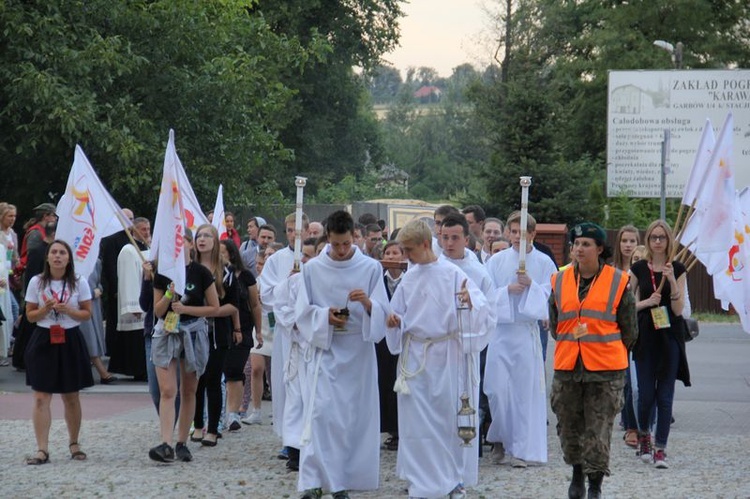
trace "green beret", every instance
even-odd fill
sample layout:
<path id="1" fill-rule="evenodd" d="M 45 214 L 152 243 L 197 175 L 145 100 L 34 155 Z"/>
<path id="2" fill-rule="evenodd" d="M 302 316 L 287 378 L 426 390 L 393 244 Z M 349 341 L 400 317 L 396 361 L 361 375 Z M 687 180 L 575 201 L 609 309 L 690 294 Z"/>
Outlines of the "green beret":
<path id="1" fill-rule="evenodd" d="M 573 243 L 577 237 L 585 237 L 594 239 L 598 245 L 606 245 L 606 233 L 604 229 L 598 225 L 590 222 L 583 222 L 573 227 L 570 232 L 570 242 Z"/>

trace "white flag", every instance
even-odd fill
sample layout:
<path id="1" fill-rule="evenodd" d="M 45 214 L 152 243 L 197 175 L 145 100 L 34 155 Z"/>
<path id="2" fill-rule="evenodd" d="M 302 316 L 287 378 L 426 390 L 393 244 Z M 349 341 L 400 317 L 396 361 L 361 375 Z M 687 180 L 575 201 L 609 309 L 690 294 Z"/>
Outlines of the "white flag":
<path id="1" fill-rule="evenodd" d="M 698 252 L 718 252 L 725 253 L 734 243 L 734 219 L 736 198 L 732 159 L 733 137 L 733 116 L 730 111 L 719 135 L 708 166 L 708 171 L 697 199 L 696 204 L 702 214 L 700 229 L 697 238 L 696 244 Z"/>
<path id="2" fill-rule="evenodd" d="M 199 203 L 190 183 L 185 170 L 179 158 L 175 152 L 174 159 L 177 182 L 179 186 L 184 214 L 185 227 L 190 230 L 194 237 L 197 228 L 201 225 L 209 223 L 207 218 L 202 211 Z M 151 246 L 151 254 L 156 255 L 159 244 L 159 237 L 161 236 L 156 230 L 155 226 Z M 170 137 L 173 137 L 173 130 L 170 130 Z"/>
<path id="3" fill-rule="evenodd" d="M 157 273 L 169 278 L 175 285 L 175 291 L 180 295 L 184 294 L 186 281 L 185 273 L 186 263 L 185 259 L 184 234 L 186 223 L 180 180 L 177 171 L 177 166 L 179 162 L 174 143 L 174 131 L 170 130 L 168 143 L 165 155 L 163 174 L 154 227 L 154 236 L 152 246 L 152 253 L 158 258 Z"/>
<path id="4" fill-rule="evenodd" d="M 222 240 L 227 238 L 227 232 L 225 220 L 225 213 L 223 199 L 223 187 L 220 183 L 215 204 L 213 214 L 212 224 L 217 230 L 219 235 L 219 239 Z"/>
<path id="5" fill-rule="evenodd" d="M 715 297 L 722 301 L 722 308 L 728 311 L 730 303 L 738 315 L 744 331 L 750 333 L 750 192 L 746 187 L 737 197 L 735 212 L 735 220 L 734 243 L 724 258 L 724 268 L 722 272 L 718 272 L 713 276 Z"/>
<path id="6" fill-rule="evenodd" d="M 711 121 L 707 119 L 699 144 L 691 171 L 685 186 L 682 201 L 682 205 L 691 206 L 693 202 L 698 196 L 705 183 L 708 167 L 716 142 Z"/>
<path id="7" fill-rule="evenodd" d="M 133 225 L 124 215 L 120 207 L 102 184 L 80 146 L 76 145 L 73 164 L 68 179 L 65 192 L 57 205 L 56 212 L 59 217 L 56 236 L 70 245 L 73 252 L 72 256 L 76 273 L 86 278 L 94 269 L 98 256 L 101 239 Z"/>
<path id="8" fill-rule="evenodd" d="M 201 225 L 209 223 L 208 219 L 202 211 L 196 196 L 192 188 L 185 170 L 179 159 L 175 154 L 177 176 L 182 196 L 183 207 L 185 214 L 186 227 L 195 235 L 197 228 Z"/>

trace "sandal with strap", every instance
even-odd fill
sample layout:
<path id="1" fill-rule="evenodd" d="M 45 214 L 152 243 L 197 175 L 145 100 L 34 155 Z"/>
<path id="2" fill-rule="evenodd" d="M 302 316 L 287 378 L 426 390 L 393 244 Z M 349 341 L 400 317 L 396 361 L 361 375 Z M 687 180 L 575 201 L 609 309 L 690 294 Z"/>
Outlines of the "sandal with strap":
<path id="1" fill-rule="evenodd" d="M 623 436 L 623 439 L 626 445 L 633 448 L 637 448 L 638 444 L 638 434 L 637 430 L 627 430 Z"/>
<path id="2" fill-rule="evenodd" d="M 27 458 L 26 461 L 26 465 L 38 465 L 47 464 L 49 461 L 49 455 L 47 451 L 39 449 L 36 456 Z M 43 456 L 43 458 L 37 457 L 40 452 Z"/>
<path id="3" fill-rule="evenodd" d="M 80 450 L 80 446 L 77 442 L 74 442 L 69 444 L 69 448 L 71 451 L 71 456 L 70 456 L 72 460 L 81 461 L 86 460 L 87 457 L 86 453 Z M 74 451 L 71 449 L 75 446 L 78 446 L 79 448 L 78 450 Z"/>

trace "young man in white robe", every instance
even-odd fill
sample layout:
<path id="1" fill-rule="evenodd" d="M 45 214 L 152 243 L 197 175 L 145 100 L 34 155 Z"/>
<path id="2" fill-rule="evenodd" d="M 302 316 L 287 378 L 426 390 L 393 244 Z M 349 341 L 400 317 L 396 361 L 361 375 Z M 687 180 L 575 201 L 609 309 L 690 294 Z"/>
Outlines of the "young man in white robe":
<path id="1" fill-rule="evenodd" d="M 305 367 L 305 384 L 302 389 L 305 400 L 305 425 L 303 429 L 298 488 L 306 499 L 319 499 L 324 491 L 332 493 L 334 499 L 348 499 L 348 490 L 373 490 L 378 488 L 380 443 L 379 401 L 375 344 L 385 336 L 385 321 L 390 309 L 379 262 L 363 254 L 353 243 L 354 220 L 346 211 L 336 211 L 328 217 L 326 225 L 329 248 L 304 266 L 296 307 L 296 323 L 302 339 L 311 345 L 312 349 Z"/>
<path id="2" fill-rule="evenodd" d="M 472 425 L 476 436 L 478 428 L 478 419 L 475 415 L 459 422 L 460 397 L 468 394 L 471 407 L 476 411 L 478 402 L 478 381 L 472 361 L 486 345 L 494 324 L 491 308 L 482 292 L 458 266 L 437 258 L 431 248 L 432 240 L 429 227 L 423 220 L 412 220 L 402 228 L 397 238 L 411 264 L 390 302 L 394 313 L 388 317 L 386 339 L 391 353 L 400 354 L 398 377 L 394 388 L 398 393 L 399 442 L 396 471 L 399 477 L 409 481 L 409 497 L 434 498 L 449 495 L 452 499 L 465 498 L 465 488 L 477 485 L 478 438 L 467 448 L 458 434 L 458 426 Z"/>
<path id="3" fill-rule="evenodd" d="M 558 270 L 550 258 L 533 247 L 536 223 L 532 215 L 528 216 L 525 264 L 525 272 L 519 272 L 521 230 L 520 225 L 521 212 L 513 212 L 507 221 L 512 247 L 493 255 L 486 265 L 497 291 L 497 328 L 488 348 L 484 379 L 484 392 L 488 396 L 492 418 L 486 439 L 493 443 L 493 460 L 497 463 L 505 462 L 506 452 L 511 457 L 510 464 L 518 468 L 526 468 L 527 462 L 547 463 L 547 404 L 545 380 L 538 321 L 548 319 L 547 300 L 551 292 L 550 278 Z"/>
<path id="4" fill-rule="evenodd" d="M 285 304 L 277 301 L 275 291 L 276 287 L 286 281 L 292 273 L 294 266 L 294 246 L 297 235 L 295 228 L 295 213 L 291 213 L 285 217 L 285 231 L 289 246 L 273 253 L 266 261 L 258 281 L 261 301 L 264 315 L 273 312 L 275 317 L 277 307 L 281 307 Z M 277 325 L 274 329 L 274 338 L 271 362 L 271 378 L 273 427 L 276 434 L 283 439 L 283 413 L 285 402 L 284 378 L 283 370 L 290 347 L 288 339 L 288 333 L 285 333 L 283 325 Z M 308 217 L 303 213 L 302 220 L 302 232 L 299 236 L 304 240 L 307 236 L 309 221 Z M 291 455 L 292 459 L 298 458 L 299 450 L 286 448 L 287 453 Z"/>
<path id="5" fill-rule="evenodd" d="M 444 252 L 438 257 L 454 264 L 463 270 L 467 275 L 480 289 L 491 304 L 492 321 L 496 321 L 494 303 L 494 284 L 485 267 L 479 260 L 474 252 L 467 248 L 467 244 L 469 240 L 469 225 L 465 215 L 458 213 L 451 213 L 444 218 L 441 229 L 441 244 Z M 488 401 L 482 390 L 484 382 L 484 367 L 486 363 L 487 348 L 483 348 L 478 357 L 478 362 L 475 362 L 476 376 L 480 381 L 479 388 L 478 421 L 480 429 L 484 426 L 485 421 L 489 421 L 490 414 Z M 479 433 L 480 447 L 479 457 L 483 456 L 481 449 L 482 432 Z M 494 333 L 494 323 L 491 331 Z"/>
<path id="6" fill-rule="evenodd" d="M 283 281 L 274 288 L 276 329 L 286 335 L 290 347 L 283 366 L 284 397 L 283 418 L 280 422 L 274 422 L 281 426 L 281 433 L 283 445 L 291 450 L 286 466 L 288 471 L 299 471 L 299 450 L 301 446 L 301 439 L 304 423 L 304 412 L 303 395 L 301 390 L 305 371 L 302 366 L 305 353 L 310 346 L 301 337 L 295 322 L 295 307 L 300 285 L 302 281 L 300 273 L 293 273 L 289 278 Z M 306 239 L 302 245 L 301 264 L 305 263 L 316 256 L 315 239 Z"/>

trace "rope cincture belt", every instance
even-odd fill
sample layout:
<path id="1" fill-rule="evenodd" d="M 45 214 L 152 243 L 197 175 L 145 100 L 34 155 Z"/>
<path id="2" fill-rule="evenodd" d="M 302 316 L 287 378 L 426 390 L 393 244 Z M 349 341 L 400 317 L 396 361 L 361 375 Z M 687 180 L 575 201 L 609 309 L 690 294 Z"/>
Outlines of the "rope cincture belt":
<path id="1" fill-rule="evenodd" d="M 434 344 L 452 339 L 457 337 L 457 332 L 451 332 L 439 337 L 429 338 L 421 338 L 407 332 L 405 338 L 403 350 L 399 358 L 399 373 L 394 385 L 393 392 L 400 393 L 406 395 L 411 394 L 406 380 L 413 378 L 425 370 L 427 352 L 430 346 Z M 422 359 L 418 368 L 416 371 L 410 372 L 406 367 L 409 355 L 410 346 L 412 341 L 420 342 L 423 346 Z"/>

